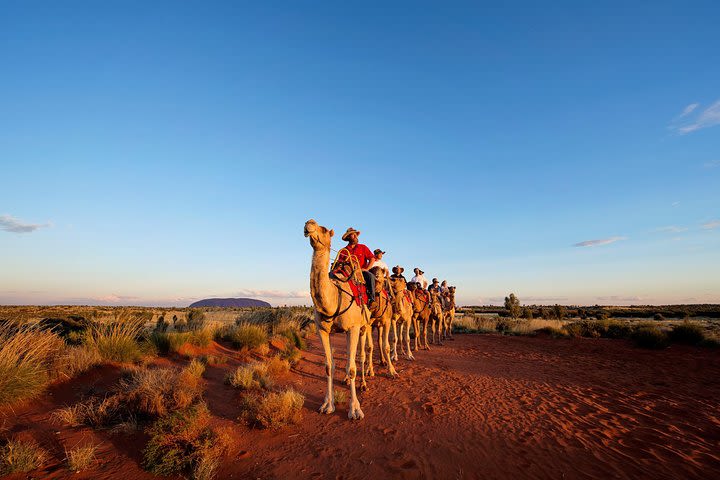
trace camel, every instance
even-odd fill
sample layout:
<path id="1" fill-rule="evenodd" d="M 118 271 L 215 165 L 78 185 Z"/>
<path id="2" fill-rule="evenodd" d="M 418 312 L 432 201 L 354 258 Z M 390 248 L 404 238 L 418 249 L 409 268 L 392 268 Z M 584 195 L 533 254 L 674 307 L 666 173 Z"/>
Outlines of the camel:
<path id="1" fill-rule="evenodd" d="M 447 293 L 442 296 L 443 320 L 443 339 L 453 339 L 452 334 L 452 324 L 455 314 L 455 286 L 450 286 Z"/>
<path id="2" fill-rule="evenodd" d="M 381 293 L 386 282 L 385 271 L 381 268 L 374 268 L 370 270 L 376 276 L 376 301 L 371 305 L 370 314 L 371 312 L 370 322 L 361 334 L 360 340 L 361 352 L 361 368 L 364 364 L 364 355 L 365 351 L 362 346 L 365 346 L 369 359 L 367 365 L 367 370 L 361 369 L 361 388 L 366 388 L 365 379 L 365 374 L 371 377 L 374 376 L 373 359 L 373 351 L 372 328 L 374 325 L 378 331 L 378 344 L 380 352 L 381 364 L 387 365 L 389 376 L 394 377 L 398 375 L 393 365 L 390 356 L 389 332 L 393 316 L 392 300 Z"/>
<path id="3" fill-rule="evenodd" d="M 392 324 L 394 336 L 394 343 L 393 347 L 392 360 L 398 360 L 397 349 L 398 337 L 400 337 L 401 349 L 408 360 L 415 360 L 410 347 L 410 341 L 409 332 L 412 320 L 412 302 L 409 291 L 406 288 L 406 281 L 402 275 L 399 274 L 390 276 L 390 282 L 394 297 L 393 302 L 393 315 Z M 398 328 L 400 332 L 398 336 Z"/>
<path id="4" fill-rule="evenodd" d="M 316 221 L 311 219 L 306 222 L 304 228 L 304 235 L 309 238 L 313 251 L 310 275 L 310 292 L 315 308 L 315 323 L 325 353 L 327 384 L 327 391 L 324 402 L 320 408 L 320 413 L 331 414 L 335 411 L 333 388 L 333 378 L 335 367 L 330 340 L 330 334 L 333 327 L 346 333 L 347 347 L 347 365 L 346 372 L 349 379 L 350 391 L 348 418 L 352 420 L 364 418 L 356 391 L 356 356 L 361 327 L 366 325 L 367 308 L 356 303 L 350 289 L 343 282 L 330 278 L 328 272 L 329 268 L 331 241 L 334 231 L 319 225 Z"/>
<path id="5" fill-rule="evenodd" d="M 413 293 L 413 323 L 415 330 L 415 350 L 418 351 L 418 343 L 420 344 L 420 348 L 426 350 L 430 349 L 428 344 L 427 335 L 427 331 L 431 313 L 430 294 L 425 290 L 417 286 L 410 291 Z M 419 334 L 422 329 L 422 336 Z"/>
<path id="6" fill-rule="evenodd" d="M 437 333 L 437 344 L 442 345 L 441 333 L 440 331 L 444 320 L 444 316 L 441 303 L 440 294 L 438 290 L 433 289 L 429 291 L 431 302 L 431 313 L 430 315 L 432 338 L 431 344 L 436 344 L 435 337 Z"/>

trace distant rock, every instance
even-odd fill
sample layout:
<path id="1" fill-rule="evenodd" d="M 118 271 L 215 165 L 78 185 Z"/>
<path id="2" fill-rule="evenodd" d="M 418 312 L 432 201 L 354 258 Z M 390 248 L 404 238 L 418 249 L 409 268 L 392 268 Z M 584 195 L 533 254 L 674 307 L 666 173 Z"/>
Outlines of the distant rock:
<path id="1" fill-rule="evenodd" d="M 204 299 L 193 303 L 189 306 L 190 308 L 199 307 L 271 307 L 271 305 L 267 302 L 255 299 L 245 298 L 211 298 L 209 299 Z"/>

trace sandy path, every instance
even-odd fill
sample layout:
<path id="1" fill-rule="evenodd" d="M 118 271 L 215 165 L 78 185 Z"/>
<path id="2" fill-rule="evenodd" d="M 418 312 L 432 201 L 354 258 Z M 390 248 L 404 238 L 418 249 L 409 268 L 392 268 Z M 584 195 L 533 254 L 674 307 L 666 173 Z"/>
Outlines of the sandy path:
<path id="1" fill-rule="evenodd" d="M 395 381 L 381 375 L 371 379 L 370 390 L 360 397 L 366 417 L 361 423 L 348 422 L 345 404 L 329 417 L 314 413 L 324 396 L 323 363 L 316 341 L 298 368 L 298 387 L 306 393 L 308 412 L 300 428 L 246 438 L 247 458 L 225 468 L 226 475 L 248 473 L 260 478 L 316 477 L 321 478 L 529 478 L 709 478 L 720 475 L 720 356 L 719 352 L 677 346 L 662 352 L 640 350 L 618 340 L 561 340 L 538 338 L 464 335 L 428 352 L 419 352 L 416 363 L 398 362 L 401 377 Z M 336 352 L 344 352 L 343 338 L 338 334 L 334 340 Z M 335 375 L 342 379 L 344 361 L 340 361 Z"/>

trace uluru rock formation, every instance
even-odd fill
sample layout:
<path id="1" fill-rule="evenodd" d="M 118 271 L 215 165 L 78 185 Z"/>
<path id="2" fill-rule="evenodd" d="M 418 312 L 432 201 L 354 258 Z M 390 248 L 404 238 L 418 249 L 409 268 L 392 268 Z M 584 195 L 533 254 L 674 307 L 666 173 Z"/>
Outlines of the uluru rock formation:
<path id="1" fill-rule="evenodd" d="M 271 307 L 271 305 L 267 302 L 260 300 L 248 298 L 211 298 L 209 299 L 205 299 L 192 303 L 189 307 L 193 308 L 194 307 Z"/>

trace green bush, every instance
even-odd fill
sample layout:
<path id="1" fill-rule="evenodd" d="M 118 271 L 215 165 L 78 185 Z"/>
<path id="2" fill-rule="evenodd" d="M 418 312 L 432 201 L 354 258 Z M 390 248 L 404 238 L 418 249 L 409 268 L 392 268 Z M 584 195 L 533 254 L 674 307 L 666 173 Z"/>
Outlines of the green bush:
<path id="1" fill-rule="evenodd" d="M 157 331 L 152 332 L 148 337 L 149 342 L 152 344 L 160 355 L 166 355 L 170 353 L 176 353 L 183 345 L 188 344 L 203 348 L 208 346 L 211 342 L 213 338 L 213 332 L 209 329 L 198 330 L 185 332 L 177 332 L 161 333 Z"/>
<path id="2" fill-rule="evenodd" d="M 669 339 L 667 334 L 655 326 L 640 326 L 632 333 L 632 337 L 638 347 L 653 349 L 661 349 L 666 348 L 669 344 Z"/>
<path id="3" fill-rule="evenodd" d="M 199 330 L 203 328 L 205 321 L 205 315 L 203 311 L 196 309 L 192 309 L 188 312 L 187 323 L 187 328 L 192 331 Z"/>
<path id="4" fill-rule="evenodd" d="M 705 334 L 701 325 L 693 322 L 686 321 L 679 325 L 675 325 L 668 334 L 671 341 L 676 343 L 680 343 L 693 345 L 697 345 L 705 339 Z"/>

